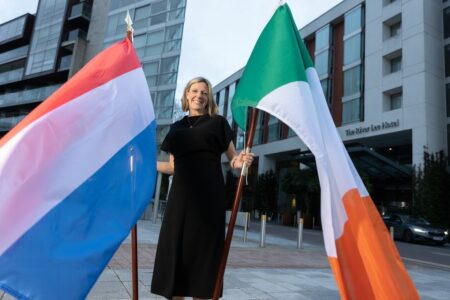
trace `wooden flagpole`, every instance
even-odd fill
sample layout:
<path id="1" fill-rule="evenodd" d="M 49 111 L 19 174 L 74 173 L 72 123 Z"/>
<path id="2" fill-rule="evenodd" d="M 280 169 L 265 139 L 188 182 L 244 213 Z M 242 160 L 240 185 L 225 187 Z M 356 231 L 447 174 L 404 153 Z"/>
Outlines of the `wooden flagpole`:
<path id="1" fill-rule="evenodd" d="M 245 181 L 245 177 L 247 166 L 244 165 L 239 180 L 238 185 L 233 203 L 232 211 L 229 223 L 223 252 L 218 272 L 216 279 L 214 292 L 213 297 L 214 300 L 218 300 L 220 292 L 222 288 L 222 283 L 229 252 L 230 247 L 239 206 L 241 196 Z M 250 127 L 248 132 L 245 150 L 247 153 L 251 152 L 251 149 L 255 132 L 258 112 L 258 109 L 254 108 L 251 110 L 251 114 Z"/>
<path id="2" fill-rule="evenodd" d="M 139 300 L 138 289 L 138 257 L 137 234 L 137 224 L 135 224 L 131 232 L 131 241 L 132 247 L 131 251 L 132 257 L 132 285 L 133 293 L 132 300 Z M 127 28 L 126 35 L 132 44 L 133 42 L 133 34 L 132 21 L 128 10 L 127 15 L 125 19 L 126 25 L 127 23 Z"/>

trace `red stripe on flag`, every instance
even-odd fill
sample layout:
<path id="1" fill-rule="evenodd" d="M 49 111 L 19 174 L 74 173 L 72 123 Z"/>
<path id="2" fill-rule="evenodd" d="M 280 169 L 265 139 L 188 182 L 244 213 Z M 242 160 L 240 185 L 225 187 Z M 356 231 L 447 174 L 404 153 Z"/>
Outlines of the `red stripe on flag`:
<path id="1" fill-rule="evenodd" d="M 330 263 L 340 289 L 341 299 L 419 299 L 415 286 L 409 276 L 405 267 L 384 223 L 370 197 L 361 197 L 357 189 L 352 189 L 345 194 L 343 201 L 348 217 L 344 227 L 343 235 L 336 241 L 337 259 L 330 257 Z"/>
<path id="2" fill-rule="evenodd" d="M 7 143 L 15 135 L 31 123 L 51 111 L 95 88 L 100 86 L 117 77 L 141 66 L 135 50 L 132 44 L 128 39 L 124 40 L 113 45 L 100 53 L 96 56 L 68 81 L 59 89 L 37 107 L 6 135 L 0 141 L 0 147 Z M 97 99 L 100 101 L 103 99 Z"/>

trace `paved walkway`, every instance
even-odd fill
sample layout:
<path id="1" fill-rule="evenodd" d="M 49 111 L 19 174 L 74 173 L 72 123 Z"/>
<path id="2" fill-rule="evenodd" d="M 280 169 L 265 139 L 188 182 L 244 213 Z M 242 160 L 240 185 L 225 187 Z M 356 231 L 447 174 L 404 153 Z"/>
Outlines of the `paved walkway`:
<path id="1" fill-rule="evenodd" d="M 269 228 L 266 240 L 267 245 L 264 249 L 259 247 L 259 234 L 257 226 L 253 226 L 248 235 L 247 243 L 242 242 L 243 231 L 236 228 L 225 276 L 223 299 L 339 299 L 338 290 L 328 264 L 327 256 L 322 246 L 305 243 L 303 249 L 296 249 L 295 232 L 292 228 L 277 226 Z M 90 293 L 87 299 L 131 299 L 132 292 L 131 273 L 131 260 L 130 239 L 127 238 L 114 256 Z M 161 224 L 154 224 L 148 221 L 139 221 L 138 225 L 139 253 L 139 287 L 140 299 L 165 299 L 150 293 L 150 286 L 157 240 Z M 411 263 L 406 263 L 409 272 L 418 289 L 422 299 L 450 299 L 449 271 L 433 268 Z M 0 300 L 14 299 L 7 295 L 4 295 L 0 291 Z M 320 236 L 320 232 L 308 231 L 309 236 L 313 235 Z"/>

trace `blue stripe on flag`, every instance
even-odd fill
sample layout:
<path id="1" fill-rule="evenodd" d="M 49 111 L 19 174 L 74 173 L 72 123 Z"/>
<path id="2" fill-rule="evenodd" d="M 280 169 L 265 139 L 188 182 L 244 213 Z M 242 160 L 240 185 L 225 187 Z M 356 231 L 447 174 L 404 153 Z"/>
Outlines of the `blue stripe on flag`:
<path id="1" fill-rule="evenodd" d="M 156 174 L 156 124 L 154 120 L 150 125 L 117 153 L 103 166 L 31 228 L 0 257 L 0 288 L 20 299 L 84 299 L 121 243 L 127 236 L 135 222 L 142 214 L 153 194 Z M 130 157 L 133 153 L 134 173 L 130 173 Z"/>

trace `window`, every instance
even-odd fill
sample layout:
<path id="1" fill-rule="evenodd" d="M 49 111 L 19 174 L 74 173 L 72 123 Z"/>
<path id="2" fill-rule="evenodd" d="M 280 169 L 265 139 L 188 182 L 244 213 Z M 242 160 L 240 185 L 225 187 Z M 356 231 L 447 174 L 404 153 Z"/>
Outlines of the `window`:
<path id="1" fill-rule="evenodd" d="M 356 31 L 361 29 L 362 23 L 362 10 L 361 6 L 358 6 L 358 7 L 345 14 L 344 29 L 344 36 L 348 35 Z"/>
<path id="2" fill-rule="evenodd" d="M 399 35 L 401 32 L 401 21 L 398 22 L 394 24 L 389 27 L 390 35 L 390 37 L 393 37 Z"/>
<path id="3" fill-rule="evenodd" d="M 449 82 L 446 86 L 446 105 L 447 117 L 450 117 L 450 84 Z M 450 152 L 450 149 L 449 150 Z"/>
<path id="4" fill-rule="evenodd" d="M 319 54 L 316 54 L 315 61 L 315 67 L 317 72 L 319 76 L 323 75 L 328 74 L 329 70 L 329 53 L 328 51 L 324 51 Z"/>
<path id="5" fill-rule="evenodd" d="M 166 20 L 166 13 L 164 12 L 165 13 L 158 14 L 151 17 L 150 24 L 153 25 L 159 24 L 165 22 Z"/>
<path id="6" fill-rule="evenodd" d="M 329 84 L 330 79 L 327 78 L 320 81 L 324 95 L 325 98 L 328 105 L 330 106 L 331 104 L 331 102 L 329 88 L 330 85 Z"/>
<path id="7" fill-rule="evenodd" d="M 181 8 L 185 6 L 185 0 L 169 0 L 170 9 L 176 9 Z"/>
<path id="8" fill-rule="evenodd" d="M 164 32 L 163 30 L 159 30 L 159 31 L 152 32 L 147 34 L 147 40 L 146 45 L 153 45 L 161 43 L 164 41 Z"/>
<path id="9" fill-rule="evenodd" d="M 446 39 L 450 37 L 450 6 L 446 8 L 445 7 L 443 14 L 444 34 L 444 39 Z"/>
<path id="10" fill-rule="evenodd" d="M 343 102 L 342 123 L 345 124 L 360 121 L 360 98 L 359 98 L 348 101 L 344 102 Z"/>
<path id="11" fill-rule="evenodd" d="M 162 91 L 158 92 L 156 96 L 155 107 L 155 112 L 158 120 L 159 119 L 170 119 L 172 116 L 173 104 L 174 96 L 174 92 L 173 90 L 170 90 L 166 91 Z"/>
<path id="12" fill-rule="evenodd" d="M 148 19 L 150 14 L 150 5 L 147 5 L 142 7 L 136 8 L 134 16 L 133 25 L 135 29 L 138 29 L 147 27 L 148 23 Z"/>
<path id="13" fill-rule="evenodd" d="M 316 43 L 315 48 L 316 46 L 316 51 L 319 51 L 325 48 L 329 47 L 330 41 L 330 26 L 328 25 L 320 29 L 316 32 Z"/>
<path id="14" fill-rule="evenodd" d="M 163 1 L 153 3 L 151 7 L 151 11 L 152 15 L 162 12 L 167 10 L 167 0 L 163 0 Z"/>
<path id="15" fill-rule="evenodd" d="M 344 41 L 344 65 L 350 64 L 359 61 L 361 58 L 361 34 L 357 34 L 349 38 Z"/>
<path id="16" fill-rule="evenodd" d="M 226 91 L 227 90 L 224 89 L 220 90 L 220 91 L 218 99 L 217 97 L 217 103 L 220 116 L 224 114 L 224 108 Z"/>
<path id="17" fill-rule="evenodd" d="M 391 73 L 397 72 L 401 70 L 402 68 L 402 57 L 400 56 L 398 57 L 394 57 L 396 58 L 391 59 L 390 64 L 390 69 Z"/>
<path id="18" fill-rule="evenodd" d="M 236 87 L 236 83 L 232 83 L 229 87 L 229 91 L 227 108 L 227 112 L 226 117 L 231 127 L 233 119 L 232 115 L 231 104 L 231 103 L 234 96 Z"/>
<path id="19" fill-rule="evenodd" d="M 447 150 L 448 152 L 446 153 L 450 153 L 450 124 L 447 124 Z M 448 160 L 448 164 L 450 165 L 450 160 Z"/>
<path id="20" fill-rule="evenodd" d="M 344 89 L 343 93 L 344 97 L 359 94 L 361 91 L 361 66 L 359 65 L 357 66 L 352 68 L 348 70 L 344 71 Z"/>
<path id="21" fill-rule="evenodd" d="M 281 126 L 278 120 L 278 119 L 273 116 L 269 115 L 268 125 L 268 129 L 267 142 L 270 142 L 280 140 L 281 134 Z"/>
<path id="22" fill-rule="evenodd" d="M 446 77 L 450 77 L 450 45 L 446 45 L 445 48 L 445 75 Z"/>
<path id="23" fill-rule="evenodd" d="M 392 94 L 390 97 L 390 110 L 393 110 L 398 109 L 402 107 L 402 93 L 395 93 L 397 94 Z"/>

